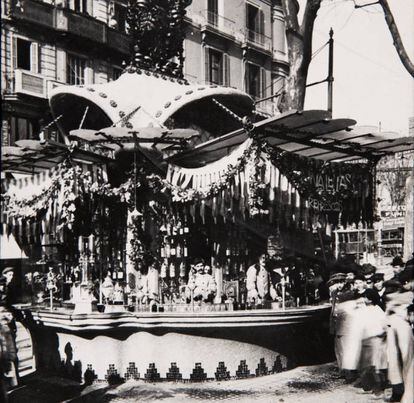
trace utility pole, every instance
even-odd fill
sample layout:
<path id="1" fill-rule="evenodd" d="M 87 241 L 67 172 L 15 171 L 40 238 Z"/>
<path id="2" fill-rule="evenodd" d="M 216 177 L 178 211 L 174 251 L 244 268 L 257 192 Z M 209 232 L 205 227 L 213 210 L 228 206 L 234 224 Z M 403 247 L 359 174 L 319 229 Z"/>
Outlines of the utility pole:
<path id="1" fill-rule="evenodd" d="M 333 30 L 334 29 L 330 28 L 329 35 L 329 51 L 328 72 L 328 79 L 327 77 L 328 85 L 328 108 L 327 106 L 328 111 L 331 115 L 332 117 L 333 101 L 333 80 L 334 82 L 333 73 L 333 53 L 334 47 Z"/>

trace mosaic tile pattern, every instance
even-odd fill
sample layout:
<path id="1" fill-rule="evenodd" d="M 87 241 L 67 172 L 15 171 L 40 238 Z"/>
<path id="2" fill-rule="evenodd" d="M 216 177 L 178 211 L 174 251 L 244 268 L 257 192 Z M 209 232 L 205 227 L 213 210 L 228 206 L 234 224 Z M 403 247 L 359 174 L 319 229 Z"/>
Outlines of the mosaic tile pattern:
<path id="1" fill-rule="evenodd" d="M 179 366 L 178 368 L 176 362 L 172 362 L 168 373 L 167 374 L 167 380 L 172 380 L 176 381 L 178 380 L 182 380 L 182 375 L 180 372 Z"/>
<path id="2" fill-rule="evenodd" d="M 273 373 L 278 373 L 283 371 L 284 370 L 282 362 L 280 356 L 278 356 L 275 361 L 272 369 Z"/>
<path id="3" fill-rule="evenodd" d="M 192 374 L 190 374 L 190 380 L 195 381 L 202 381 L 207 379 L 207 374 L 205 373 L 201 363 L 196 363 L 194 368 Z"/>
<path id="4" fill-rule="evenodd" d="M 246 360 L 241 360 L 237 370 L 236 373 L 236 377 L 239 378 L 246 378 L 250 376 L 250 370 L 248 369 L 248 365 L 246 364 Z"/>
<path id="5" fill-rule="evenodd" d="M 215 375 L 216 380 L 226 380 L 230 378 L 230 373 L 231 372 L 227 371 L 227 367 L 226 367 L 224 362 L 219 362 L 218 366 L 216 370 Z"/>
<path id="6" fill-rule="evenodd" d="M 259 363 L 257 367 L 255 373 L 256 371 L 256 376 L 259 376 L 266 375 L 269 373 L 268 368 L 267 366 L 264 358 L 261 358 Z"/>
<path id="7" fill-rule="evenodd" d="M 152 382 L 156 381 L 160 381 L 160 375 L 158 372 L 156 366 L 155 368 L 155 363 L 150 363 L 146 373 L 144 376 L 146 381 L 150 381 Z"/>
<path id="8" fill-rule="evenodd" d="M 135 362 L 130 362 L 126 372 L 124 376 L 126 381 L 127 380 L 132 379 L 137 380 L 140 378 L 140 374 L 139 374 L 138 370 L 135 365 Z"/>

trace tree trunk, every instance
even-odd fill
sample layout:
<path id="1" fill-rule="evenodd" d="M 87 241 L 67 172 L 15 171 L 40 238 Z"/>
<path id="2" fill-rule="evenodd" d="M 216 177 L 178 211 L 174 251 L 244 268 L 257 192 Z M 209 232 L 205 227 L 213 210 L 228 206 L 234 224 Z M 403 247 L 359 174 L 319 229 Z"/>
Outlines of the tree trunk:
<path id="1" fill-rule="evenodd" d="M 294 109 L 299 110 L 303 110 L 306 90 L 306 84 L 308 69 L 304 62 L 303 51 L 304 45 L 302 39 L 294 35 L 288 35 L 288 45 L 289 49 L 288 54 L 290 67 L 289 74 L 285 82 L 285 91 L 282 96 L 278 105 L 280 111 L 283 112 Z"/>
<path id="2" fill-rule="evenodd" d="M 314 23 L 320 6 L 321 0 L 308 0 L 306 3 L 302 22 L 299 26 L 298 19 L 299 6 L 297 1 L 293 0 L 282 0 L 282 6 L 284 11 L 286 26 L 286 35 L 288 51 L 288 57 L 290 66 L 289 75 L 285 82 L 285 91 L 278 104 L 278 108 L 282 112 L 294 109 L 299 110 L 303 110 L 306 91 L 306 84 L 308 71 L 312 56 L 312 38 Z"/>

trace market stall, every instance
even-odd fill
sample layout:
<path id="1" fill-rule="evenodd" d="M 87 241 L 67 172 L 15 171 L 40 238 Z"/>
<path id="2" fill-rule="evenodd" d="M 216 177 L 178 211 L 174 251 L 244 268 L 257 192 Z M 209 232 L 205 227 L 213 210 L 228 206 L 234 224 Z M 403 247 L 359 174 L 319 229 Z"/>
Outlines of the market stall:
<path id="1" fill-rule="evenodd" d="M 44 138 L 2 151 L 7 172 L 33 172 L 24 178 L 13 178 L 2 181 L 3 233 L 15 236 L 18 243 L 25 246 L 32 265 L 22 276 L 22 288 L 29 293 L 32 305 L 25 310 L 25 321 L 33 338 L 38 369 L 58 369 L 68 372 L 89 369 L 101 379 L 111 376 L 134 377 L 200 380 L 215 377 L 259 375 L 315 359 L 316 344 L 324 343 L 329 307 L 323 304 L 325 268 L 331 258 L 323 240 L 338 224 L 373 222 L 373 172 L 376 160 L 391 149 L 412 148 L 412 142 L 352 129 L 355 121 L 348 119 L 330 119 L 326 111 L 289 112 L 269 119 L 255 121 L 252 100 L 245 93 L 229 88 L 193 85 L 142 69 L 129 67 L 119 80 L 111 83 L 81 87 L 57 87 L 52 93 L 50 102 L 66 144 L 57 143 Z M 76 370 L 63 362 L 79 361 Z M 355 158 L 363 161 L 345 164 Z"/>

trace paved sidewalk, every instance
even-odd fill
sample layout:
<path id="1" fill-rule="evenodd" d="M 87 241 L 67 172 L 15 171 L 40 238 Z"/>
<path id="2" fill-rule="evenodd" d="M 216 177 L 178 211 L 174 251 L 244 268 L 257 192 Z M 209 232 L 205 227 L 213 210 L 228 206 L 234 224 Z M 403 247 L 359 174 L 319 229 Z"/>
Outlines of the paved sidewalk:
<path id="1" fill-rule="evenodd" d="M 142 381 L 130 381 L 117 386 L 109 386 L 105 383 L 96 383 L 81 390 L 78 386 L 69 382 L 56 378 L 42 379 L 16 391 L 11 396 L 11 402 L 28 402 L 32 403 L 65 402 L 77 403 L 108 402 L 115 403 L 154 402 L 173 403 L 184 402 L 273 402 L 296 403 L 359 403 L 380 402 L 384 401 L 384 395 L 378 396 L 368 393 L 349 385 L 345 385 L 342 379 L 338 379 L 336 370 L 333 364 L 325 364 L 317 366 L 301 367 L 278 374 L 242 380 L 232 380 L 219 382 L 213 381 L 201 383 L 173 382 L 149 383 Z M 67 394 L 72 390 L 72 397 Z M 390 389 L 385 393 L 390 396 Z"/>

